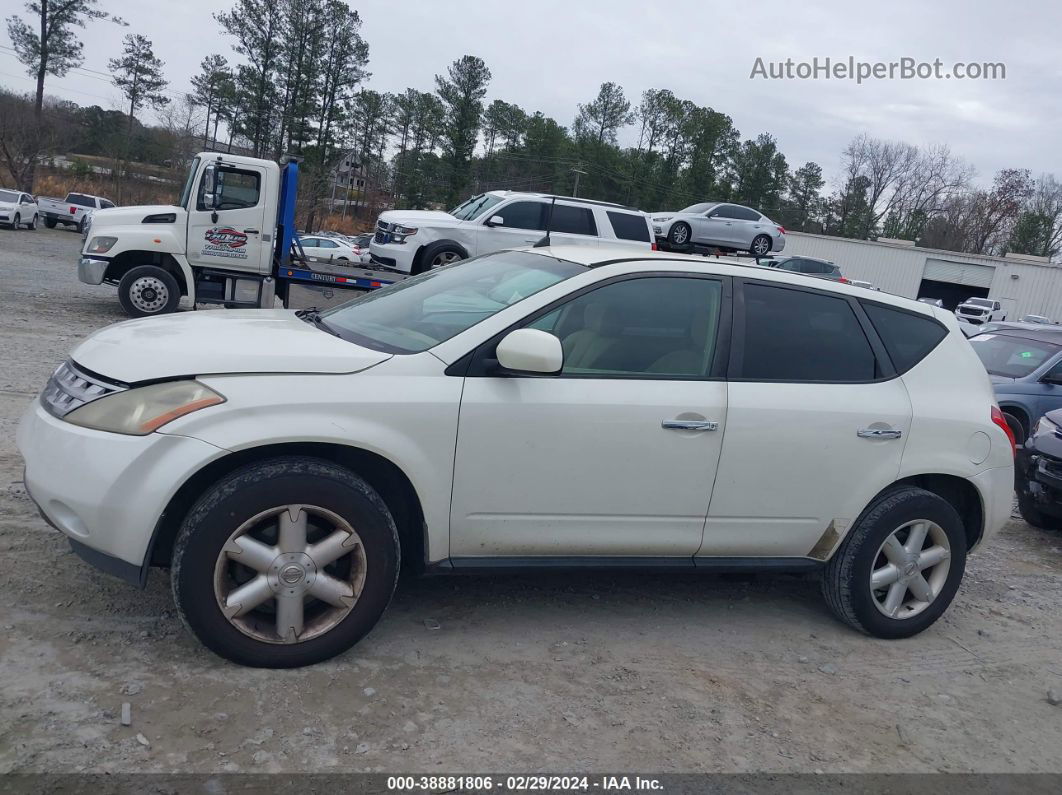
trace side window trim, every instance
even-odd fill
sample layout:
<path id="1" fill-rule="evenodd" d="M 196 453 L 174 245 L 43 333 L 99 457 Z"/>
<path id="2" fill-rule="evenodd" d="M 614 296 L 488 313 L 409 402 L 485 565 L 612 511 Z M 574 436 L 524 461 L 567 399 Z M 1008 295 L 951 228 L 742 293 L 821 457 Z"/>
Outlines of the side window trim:
<path id="1" fill-rule="evenodd" d="M 731 343 L 734 324 L 733 302 L 734 298 L 733 277 L 723 275 L 673 271 L 652 271 L 620 275 L 599 281 L 574 291 L 523 317 L 478 346 L 446 368 L 445 374 L 468 377 L 498 377 L 487 370 L 487 361 L 493 358 L 497 345 L 509 332 L 526 326 L 566 304 L 588 293 L 615 283 L 647 278 L 686 278 L 711 280 L 721 283 L 721 303 L 714 356 L 709 377 L 658 376 L 654 377 L 633 375 L 575 374 L 522 374 L 507 377 L 520 378 L 547 378 L 613 380 L 644 380 L 725 381 L 727 368 L 731 358 Z"/>
<path id="2" fill-rule="evenodd" d="M 736 276 L 733 291 L 733 303 L 732 332 L 726 380 L 738 382 L 767 383 L 861 384 L 878 383 L 897 378 L 897 372 L 880 338 L 856 297 L 816 289 L 805 286 Z M 745 348 L 743 331 L 745 327 L 746 309 L 744 288 L 746 284 L 792 290 L 845 300 L 852 309 L 873 351 L 879 376 L 873 379 L 856 381 L 815 381 L 788 379 L 743 378 L 742 371 Z"/>

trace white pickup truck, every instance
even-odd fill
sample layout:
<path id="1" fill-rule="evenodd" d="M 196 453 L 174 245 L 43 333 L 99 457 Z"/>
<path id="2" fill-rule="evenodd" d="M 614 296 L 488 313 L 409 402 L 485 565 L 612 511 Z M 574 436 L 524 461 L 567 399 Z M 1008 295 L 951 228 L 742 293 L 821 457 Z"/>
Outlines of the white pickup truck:
<path id="1" fill-rule="evenodd" d="M 1006 320 L 1007 314 L 1006 308 L 1000 300 L 976 297 L 972 297 L 957 306 L 954 312 L 957 319 L 977 325 Z"/>
<path id="2" fill-rule="evenodd" d="M 78 232 L 84 232 L 86 222 L 96 210 L 115 207 L 114 203 L 105 198 L 86 194 L 71 192 L 63 199 L 43 197 L 38 199 L 39 213 L 45 224 L 49 228 L 53 228 L 58 224 L 71 225 L 76 227 Z"/>

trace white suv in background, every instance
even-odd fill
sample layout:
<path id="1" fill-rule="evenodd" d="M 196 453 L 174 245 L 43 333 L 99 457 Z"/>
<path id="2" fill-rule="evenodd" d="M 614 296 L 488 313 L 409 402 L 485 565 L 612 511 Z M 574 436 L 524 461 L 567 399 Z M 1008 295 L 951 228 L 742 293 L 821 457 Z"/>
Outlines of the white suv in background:
<path id="1" fill-rule="evenodd" d="M 372 263 L 408 273 L 418 273 L 463 259 L 505 249 L 524 247 L 538 243 L 549 230 L 551 243 L 559 245 L 624 245 L 634 250 L 649 251 L 655 249 L 647 214 L 618 204 L 577 198 L 507 191 L 489 191 L 471 198 L 449 212 L 406 210 L 391 210 L 380 214 L 370 248 Z"/>
<path id="2" fill-rule="evenodd" d="M 858 630 L 883 638 L 909 637 L 929 627 L 947 608 L 962 581 L 967 553 L 999 530 L 1012 512 L 1014 441 L 982 364 L 951 314 L 913 301 L 794 273 L 699 257 L 645 253 L 619 247 L 568 246 L 496 252 L 373 292 L 325 312 L 270 310 L 181 313 L 111 325 L 81 342 L 28 409 L 17 431 L 27 490 L 44 515 L 89 562 L 142 586 L 151 566 L 168 566 L 180 615 L 205 645 L 240 664 L 284 668 L 318 662 L 350 648 L 377 623 L 391 598 L 401 562 L 439 573 L 605 567 L 679 571 L 799 571 L 820 574 L 825 598 L 836 616 Z"/>
<path id="3" fill-rule="evenodd" d="M 954 314 L 960 320 L 979 325 L 986 323 L 1006 320 L 1006 311 L 999 300 L 975 297 L 971 297 L 956 307 Z"/>

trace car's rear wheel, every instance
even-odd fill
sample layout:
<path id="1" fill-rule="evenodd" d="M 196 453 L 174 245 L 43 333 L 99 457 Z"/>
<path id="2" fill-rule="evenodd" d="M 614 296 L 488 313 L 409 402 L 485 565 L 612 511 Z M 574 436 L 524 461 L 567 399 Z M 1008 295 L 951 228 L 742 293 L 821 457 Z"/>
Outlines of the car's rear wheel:
<path id="1" fill-rule="evenodd" d="M 119 300 L 124 310 L 132 317 L 144 317 L 174 312 L 178 307 L 180 299 L 180 289 L 175 277 L 167 271 L 159 267 L 151 265 L 133 267 L 123 275 L 118 286 Z"/>
<path id="2" fill-rule="evenodd" d="M 85 219 L 83 218 L 77 222 L 76 226 L 76 230 L 79 235 L 84 235 L 85 231 Z"/>
<path id="3" fill-rule="evenodd" d="M 961 519 L 951 505 L 934 493 L 915 487 L 905 487 L 887 493 L 865 511 L 827 565 L 822 583 L 825 599 L 836 616 L 855 629 L 882 638 L 903 638 L 918 634 L 936 621 L 952 601 L 963 576 L 966 556 L 966 541 Z"/>
<path id="4" fill-rule="evenodd" d="M 681 248 L 689 245 L 691 238 L 691 228 L 686 222 L 680 222 L 673 225 L 669 231 L 668 236 L 668 243 L 674 247 Z"/>
<path id="5" fill-rule="evenodd" d="M 767 235 L 756 235 L 751 244 L 749 251 L 753 256 L 763 256 L 771 252 L 772 244 L 771 238 Z"/>
<path id="6" fill-rule="evenodd" d="M 58 223 L 54 218 L 46 217 L 44 222 L 46 227 L 50 229 L 54 229 Z"/>
<path id="7" fill-rule="evenodd" d="M 273 668 L 297 667 L 322 661 L 349 649 L 375 626 L 389 602 L 396 584 L 400 558 L 397 531 L 389 510 L 375 491 L 361 477 L 328 461 L 303 456 L 268 460 L 237 470 L 206 492 L 187 515 L 174 546 L 172 581 L 174 596 L 183 620 L 206 646 L 225 658 L 244 665 Z"/>

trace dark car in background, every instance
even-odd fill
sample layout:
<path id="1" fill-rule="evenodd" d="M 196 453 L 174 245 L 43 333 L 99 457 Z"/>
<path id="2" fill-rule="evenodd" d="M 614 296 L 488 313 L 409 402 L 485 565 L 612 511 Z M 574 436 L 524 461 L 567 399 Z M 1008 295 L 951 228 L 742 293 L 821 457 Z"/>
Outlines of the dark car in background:
<path id="1" fill-rule="evenodd" d="M 1062 330 L 1048 327 L 1026 328 L 1002 327 L 990 332 L 979 333 L 968 340 L 986 368 L 993 383 L 998 403 L 1019 444 L 1023 444 L 1038 420 L 1046 413 L 1062 407 Z"/>
<path id="2" fill-rule="evenodd" d="M 784 256 L 782 257 L 759 258 L 758 264 L 764 266 L 792 272 L 804 273 L 808 275 L 844 283 L 848 283 L 847 279 L 843 276 L 838 266 L 831 261 L 815 258 L 800 256 Z"/>
<path id="3" fill-rule="evenodd" d="M 1019 452 L 1015 461 L 1015 485 L 1018 496 L 1019 511 L 1028 524 L 1044 529 L 1057 530 L 1062 529 L 1062 408 L 1047 413 L 1036 422 L 1023 448 Z"/>

